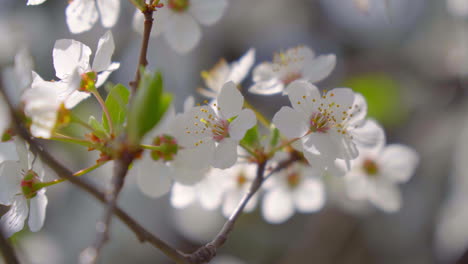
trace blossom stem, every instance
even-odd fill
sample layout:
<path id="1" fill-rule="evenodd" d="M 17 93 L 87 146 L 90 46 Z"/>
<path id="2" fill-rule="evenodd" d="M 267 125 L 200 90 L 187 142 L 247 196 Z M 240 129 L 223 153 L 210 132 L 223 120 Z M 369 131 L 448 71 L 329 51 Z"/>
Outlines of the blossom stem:
<path id="1" fill-rule="evenodd" d="M 271 124 L 271 122 L 261 113 L 246 100 L 244 98 L 244 107 L 252 110 L 255 114 L 257 118 L 263 126 L 264 125 L 266 128 L 270 128 Z"/>
<path id="2" fill-rule="evenodd" d="M 166 147 L 158 146 L 149 145 L 141 144 L 140 147 L 146 149 L 160 151 L 165 151 L 167 148 Z"/>
<path id="3" fill-rule="evenodd" d="M 94 165 L 76 172 L 73 175 L 73 176 L 78 177 L 86 174 L 100 167 L 106 163 L 108 162 L 106 161 L 102 162 L 99 162 Z M 43 188 L 55 185 L 62 182 L 66 181 L 68 179 L 62 178 L 60 179 L 55 180 L 48 182 L 38 183 L 35 187 L 40 188 L 38 189 Z"/>
<path id="4" fill-rule="evenodd" d="M 241 142 L 239 142 L 239 145 L 243 148 L 250 154 L 254 157 L 257 158 L 258 158 L 258 154 L 247 145 Z"/>
<path id="5" fill-rule="evenodd" d="M 271 157 L 278 151 L 284 148 L 285 147 L 289 146 L 293 143 L 300 139 L 301 138 L 295 138 L 291 139 L 272 149 L 270 151 L 268 154 L 269 157 Z"/>
<path id="6" fill-rule="evenodd" d="M 89 141 L 84 139 L 76 138 L 61 134 L 55 132 L 53 136 L 50 139 L 52 140 L 65 142 L 72 143 L 88 147 L 93 146 L 93 144 Z"/>
<path id="7" fill-rule="evenodd" d="M 110 116 L 110 113 L 106 105 L 105 106 L 105 102 L 99 93 L 96 89 L 93 89 L 91 92 L 95 97 L 99 103 L 105 115 L 108 122 L 110 133 L 112 135 L 114 131 L 113 128 L 112 120 Z"/>

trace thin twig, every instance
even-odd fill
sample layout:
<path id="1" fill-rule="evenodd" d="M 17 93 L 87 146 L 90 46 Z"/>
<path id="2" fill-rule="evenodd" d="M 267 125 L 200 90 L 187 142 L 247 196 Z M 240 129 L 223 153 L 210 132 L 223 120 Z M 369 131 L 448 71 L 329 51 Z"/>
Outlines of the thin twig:
<path id="1" fill-rule="evenodd" d="M 6 263 L 11 264 L 18 264 L 20 263 L 17 257 L 13 248 L 4 235 L 1 229 L 0 231 L 0 250 L 4 259 Z"/>
<path id="2" fill-rule="evenodd" d="M 73 176 L 73 172 L 66 168 L 48 153 L 37 141 L 38 140 L 32 138 L 28 131 L 23 125 L 20 117 L 16 113 L 14 108 L 6 94 L 2 86 L 0 86 L 0 96 L 4 97 L 8 107 L 11 112 L 12 121 L 17 135 L 26 141 L 29 145 L 32 152 L 39 156 L 44 163 L 56 173 L 59 178 L 64 178 L 81 189 L 82 189 L 90 194 L 98 200 L 103 203 L 107 202 L 105 195 L 93 185 L 82 179 Z M 170 246 L 162 240 L 152 234 L 121 209 L 116 206 L 114 213 L 138 238 L 140 242 L 147 242 L 159 249 L 169 258 L 179 264 L 184 264 L 188 263 L 183 255 L 175 249 Z M 2 83 L 1 76 L 0 77 L 0 84 Z"/>
<path id="3" fill-rule="evenodd" d="M 151 31 L 153 24 L 153 14 L 154 10 L 151 8 L 146 8 L 146 10 L 142 12 L 145 18 L 144 25 L 144 29 L 142 42 L 140 51 L 139 60 L 136 72 L 134 81 L 130 82 L 130 86 L 132 87 L 132 92 L 135 93 L 138 88 L 139 83 L 141 78 L 140 71 L 141 66 L 145 67 L 148 63 L 147 58 L 147 52 L 149 44 L 150 37 Z"/>

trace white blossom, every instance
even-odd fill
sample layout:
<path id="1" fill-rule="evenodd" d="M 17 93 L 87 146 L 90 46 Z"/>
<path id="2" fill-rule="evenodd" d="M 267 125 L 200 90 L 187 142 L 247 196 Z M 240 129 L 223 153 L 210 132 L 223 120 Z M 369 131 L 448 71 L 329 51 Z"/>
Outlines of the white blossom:
<path id="1" fill-rule="evenodd" d="M 345 176 L 347 191 L 350 197 L 356 200 L 367 200 L 379 208 L 387 212 L 394 212 L 400 209 L 402 200 L 397 184 L 406 182 L 410 179 L 419 163 L 419 155 L 412 149 L 406 146 L 398 144 L 393 144 L 384 147 L 380 146 L 368 149 L 360 149 L 360 153 L 359 157 L 351 162 L 351 170 Z"/>
<path id="2" fill-rule="evenodd" d="M 364 146 L 376 146 L 385 140 L 382 128 L 372 120 L 366 120 L 367 106 L 363 97 L 348 88 L 336 88 L 322 94 L 319 92 L 318 88 L 306 81 L 297 80 L 288 86 L 288 94 L 292 107 L 284 106 L 274 115 L 273 123 L 287 138 L 300 138 L 304 152 L 322 156 L 323 166 L 327 166 L 336 159 L 345 160 L 349 168 L 349 161 L 355 159 L 358 155 L 356 144 Z"/>
<path id="3" fill-rule="evenodd" d="M 294 212 L 309 213 L 318 211 L 324 206 L 325 200 L 325 194 L 324 187 L 319 177 L 322 176 L 320 171 L 306 165 L 297 163 L 292 166 L 277 173 L 271 176 L 265 184 L 265 194 L 262 203 L 262 214 L 266 221 L 276 224 L 284 222 L 293 216 Z"/>
<path id="4" fill-rule="evenodd" d="M 120 0 L 72 0 L 66 8 L 66 19 L 68 27 L 71 33 L 76 34 L 90 30 L 97 21 L 99 17 L 103 26 L 106 28 L 111 28 L 116 24 L 120 10 Z"/>
<path id="5" fill-rule="evenodd" d="M 253 77 L 254 85 L 248 89 L 250 92 L 258 94 L 275 94 L 281 92 L 285 92 L 284 90 L 286 86 L 296 80 L 307 80 L 313 83 L 319 82 L 328 76 L 334 68 L 336 63 L 336 56 L 332 54 L 316 56 L 314 52 L 310 48 L 303 46 L 297 46 L 299 47 L 289 49 L 284 52 L 274 54 L 273 62 L 264 62 L 256 66 L 253 71 Z"/>
<path id="6" fill-rule="evenodd" d="M 25 143 L 18 141 L 16 145 L 19 161 L 4 161 L 0 166 L 0 204 L 10 206 L 9 211 L 0 218 L 0 226 L 4 232 L 8 237 L 23 229 L 24 223 L 29 216 L 28 224 L 31 231 L 36 232 L 42 228 L 45 218 L 45 212 L 47 204 L 47 199 L 44 188 L 34 192 L 27 193 L 24 191 L 26 186 L 32 188 L 33 184 L 42 181 L 44 173 L 40 160 L 33 157 L 32 153 L 29 152 Z M 25 176 L 30 176 L 31 178 L 26 181 Z"/>
<path id="7" fill-rule="evenodd" d="M 154 19 L 158 23 L 152 29 L 151 36 L 157 36 L 162 33 L 169 44 L 177 53 L 184 54 L 192 50 L 197 45 L 201 38 L 201 33 L 200 24 L 207 26 L 211 26 L 220 20 L 228 4 L 228 0 L 163 0 L 159 2 L 165 5 L 155 12 Z M 138 32 L 142 33 L 143 29 L 144 17 L 141 11 L 137 10 L 134 17 L 133 23 L 134 27 Z"/>
<path id="8" fill-rule="evenodd" d="M 205 82 L 206 88 L 199 88 L 198 91 L 201 94 L 207 97 L 216 98 L 223 86 L 226 82 L 231 81 L 238 85 L 246 78 L 249 73 L 251 68 L 255 61 L 255 49 L 251 48 L 237 61 L 235 61 L 230 64 L 227 63 L 225 59 L 221 59 L 211 70 L 207 71 L 203 71 L 201 75 Z"/>
<path id="9" fill-rule="evenodd" d="M 212 163 L 213 167 L 223 169 L 228 168 L 234 164 L 237 160 L 237 149 L 238 143 L 244 136 L 247 130 L 256 124 L 256 117 L 252 110 L 248 109 L 242 109 L 244 101 L 243 97 L 233 82 L 228 82 L 223 87 L 217 99 L 217 103 L 214 103 L 213 107 L 207 105 L 194 108 L 187 116 L 187 120 L 185 123 L 184 135 L 181 141 L 186 145 L 191 145 L 197 148 L 204 147 L 203 151 L 199 151 L 196 155 L 202 155 L 206 157 L 212 157 Z"/>

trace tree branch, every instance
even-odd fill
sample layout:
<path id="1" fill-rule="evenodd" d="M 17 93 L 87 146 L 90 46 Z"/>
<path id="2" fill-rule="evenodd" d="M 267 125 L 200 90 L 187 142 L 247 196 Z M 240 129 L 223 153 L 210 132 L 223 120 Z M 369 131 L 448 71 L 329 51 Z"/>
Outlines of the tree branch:
<path id="1" fill-rule="evenodd" d="M 153 23 L 153 15 L 154 9 L 147 7 L 145 11 L 142 11 L 143 14 L 145 18 L 144 25 L 144 29 L 142 42 L 140 52 L 139 60 L 136 72 L 134 81 L 130 82 L 130 86 L 132 87 L 132 92 L 135 93 L 138 88 L 139 83 L 141 78 L 140 71 L 141 66 L 145 66 L 148 64 L 147 57 L 147 53 L 151 31 Z"/>
<path id="2" fill-rule="evenodd" d="M 20 263 L 17 257 L 13 248 L 4 235 L 1 229 L 0 231 L 0 250 L 4 259 L 6 263 L 11 264 L 18 264 Z"/>
<path id="3" fill-rule="evenodd" d="M 20 117 L 16 113 L 14 108 L 1 85 L 0 86 L 0 96 L 3 96 L 11 113 L 12 120 L 15 131 L 19 137 L 23 138 L 30 146 L 30 150 L 41 158 L 42 161 L 56 173 L 58 177 L 63 178 L 80 188 L 84 190 L 103 203 L 107 202 L 105 195 L 93 185 L 82 179 L 73 176 L 73 172 L 65 167 L 54 158 L 38 143 L 36 139 L 33 139 L 26 128 L 24 127 Z M 159 249 L 168 257 L 177 263 L 184 264 L 187 262 L 184 256 L 176 250 L 160 239 L 152 234 L 121 209 L 116 206 L 113 212 L 116 216 L 134 232 L 140 242 L 147 242 Z M 1 76 L 0 77 L 0 84 L 2 83 Z"/>

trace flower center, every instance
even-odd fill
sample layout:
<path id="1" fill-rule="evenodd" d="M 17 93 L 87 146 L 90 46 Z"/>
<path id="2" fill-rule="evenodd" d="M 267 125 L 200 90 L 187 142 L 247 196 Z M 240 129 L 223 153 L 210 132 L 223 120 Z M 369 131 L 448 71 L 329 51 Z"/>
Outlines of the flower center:
<path id="1" fill-rule="evenodd" d="M 190 4 L 190 1 L 188 0 L 169 0 L 168 3 L 168 7 L 174 11 L 177 12 L 183 12 L 187 10 Z"/>
<path id="2" fill-rule="evenodd" d="M 237 184 L 238 187 L 242 187 L 246 182 L 247 184 L 247 178 L 244 173 L 245 172 L 240 172 L 237 176 L 236 180 Z"/>
<path id="3" fill-rule="evenodd" d="M 173 160 L 178 151 L 178 146 L 177 142 L 175 138 L 169 135 L 163 135 L 156 137 L 153 141 L 153 145 L 160 148 L 157 150 L 152 150 L 151 152 L 151 156 L 154 160 L 158 161 L 157 160 L 161 159 L 165 161 L 169 161 Z"/>
<path id="4" fill-rule="evenodd" d="M 214 140 L 218 142 L 229 136 L 229 121 L 225 120 L 217 120 L 216 122 L 209 124 L 211 125 L 211 129 L 212 135 Z"/>
<path id="5" fill-rule="evenodd" d="M 299 173 L 295 172 L 294 172 L 287 175 L 287 182 L 289 187 L 294 188 L 298 186 L 301 180 L 301 177 Z"/>
<path id="6" fill-rule="evenodd" d="M 376 177 L 375 176 L 378 174 L 379 171 L 379 168 L 377 164 L 374 160 L 370 159 L 366 158 L 368 159 L 365 159 L 362 165 L 363 168 L 367 175 Z"/>
<path id="7" fill-rule="evenodd" d="M 325 133 L 330 129 L 331 125 L 330 118 L 325 114 L 319 113 L 321 112 L 317 112 L 313 113 L 310 119 L 310 130 L 313 132 Z"/>
<path id="8" fill-rule="evenodd" d="M 26 172 L 20 185 L 21 185 L 22 192 L 25 197 L 25 198 L 30 199 L 36 196 L 37 194 L 38 189 L 34 186 L 35 184 L 40 182 L 39 178 L 37 173 L 31 170 L 30 170 Z"/>
<path id="9" fill-rule="evenodd" d="M 92 71 L 85 73 L 81 74 L 81 80 L 79 90 L 82 91 L 88 92 L 95 88 L 95 84 L 97 80 L 97 73 L 93 71 Z"/>

